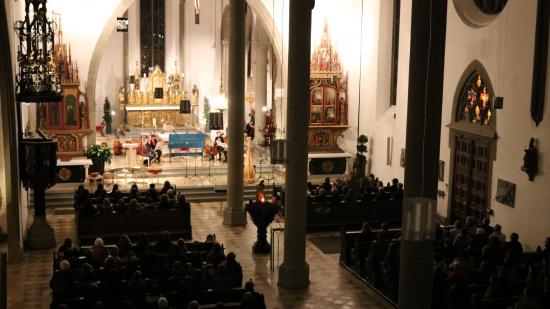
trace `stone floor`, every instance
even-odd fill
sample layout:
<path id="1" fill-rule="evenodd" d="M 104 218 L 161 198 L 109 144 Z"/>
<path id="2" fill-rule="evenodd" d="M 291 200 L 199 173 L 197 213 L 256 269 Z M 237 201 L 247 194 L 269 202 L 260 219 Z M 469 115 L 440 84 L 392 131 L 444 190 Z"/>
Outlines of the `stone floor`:
<path id="1" fill-rule="evenodd" d="M 310 288 L 305 290 L 290 290 L 277 287 L 278 267 L 274 272 L 270 271 L 270 257 L 252 254 L 251 248 L 256 236 L 256 227 L 250 222 L 247 227 L 232 227 L 223 225 L 218 203 L 194 203 L 192 207 L 192 222 L 194 239 L 204 240 L 207 234 L 215 233 L 218 241 L 224 244 L 227 252 L 234 251 L 243 268 L 244 280 L 253 279 L 258 290 L 264 294 L 268 308 L 384 308 L 384 304 L 378 302 L 372 291 L 367 288 L 351 274 L 338 265 L 338 254 L 325 254 L 311 243 L 307 242 L 306 256 L 310 267 Z M 8 308 L 13 309 L 49 308 L 50 292 L 48 285 L 52 272 L 52 249 L 42 251 L 25 251 L 23 263 L 8 266 Z M 65 237 L 75 237 L 74 217 L 70 215 L 51 215 L 49 221 L 55 229 L 57 241 L 59 245 Z M 276 251 L 274 255 L 275 265 L 281 264 L 283 255 L 283 235 L 279 234 L 275 239 Z M 271 227 L 282 227 L 282 223 L 274 223 Z"/>

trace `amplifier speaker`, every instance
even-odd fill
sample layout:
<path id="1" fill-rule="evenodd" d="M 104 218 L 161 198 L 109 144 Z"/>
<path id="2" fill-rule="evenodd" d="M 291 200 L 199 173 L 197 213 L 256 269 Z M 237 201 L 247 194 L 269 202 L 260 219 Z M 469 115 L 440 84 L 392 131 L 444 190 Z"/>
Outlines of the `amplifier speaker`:
<path id="1" fill-rule="evenodd" d="M 191 113 L 191 107 L 190 100 L 181 100 L 180 103 L 180 113 L 183 114 L 187 114 Z"/>
<path id="2" fill-rule="evenodd" d="M 222 130 L 224 126 L 223 121 L 223 113 L 221 112 L 212 112 L 210 113 L 209 114 L 209 126 L 210 130 Z"/>

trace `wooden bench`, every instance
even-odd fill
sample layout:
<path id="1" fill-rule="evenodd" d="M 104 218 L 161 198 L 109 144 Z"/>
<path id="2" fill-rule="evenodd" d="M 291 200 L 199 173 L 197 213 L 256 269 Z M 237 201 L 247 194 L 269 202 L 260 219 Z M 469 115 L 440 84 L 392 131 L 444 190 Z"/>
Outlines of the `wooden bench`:
<path id="1" fill-rule="evenodd" d="M 192 239 L 192 229 L 190 219 L 190 212 L 180 209 L 165 209 L 147 210 L 145 209 L 139 212 L 109 213 L 87 215 L 81 214 L 76 214 L 77 234 L 78 238 L 82 244 L 92 243 L 96 237 L 101 237 L 106 241 L 113 239 L 116 241 L 121 235 L 136 236 L 142 233 L 146 233 L 150 236 L 158 236 L 164 231 L 168 231 L 174 236 L 181 237 L 185 239 Z"/>

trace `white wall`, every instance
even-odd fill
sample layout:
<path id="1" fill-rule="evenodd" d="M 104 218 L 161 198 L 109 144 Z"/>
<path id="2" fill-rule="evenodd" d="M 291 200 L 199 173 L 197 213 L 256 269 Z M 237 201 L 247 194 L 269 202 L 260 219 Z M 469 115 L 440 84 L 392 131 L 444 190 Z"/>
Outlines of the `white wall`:
<path id="1" fill-rule="evenodd" d="M 466 26 L 458 16 L 453 4 L 449 1 L 448 11 L 443 102 L 440 157 L 445 163 L 445 181 L 439 183 L 440 189 L 446 190 L 446 197 L 438 200 L 438 214 L 446 216 L 451 192 L 446 186 L 450 178 L 449 170 L 451 157 L 449 139 L 449 129 L 445 126 L 451 122 L 454 95 L 460 78 L 467 66 L 474 60 L 479 60 L 485 67 L 493 84 L 495 95 L 504 97 L 504 109 L 496 111 L 498 136 L 496 160 L 493 164 L 491 199 L 491 207 L 494 211 L 493 223 L 501 223 L 504 232 L 508 235 L 513 232 L 518 232 L 526 250 L 534 250 L 537 245 L 543 245 L 545 237 L 550 236 L 550 226 L 546 220 L 550 215 L 550 209 L 547 205 L 550 198 L 548 187 L 550 181 L 548 160 L 545 160 L 545 154 L 550 152 L 550 127 L 548 111 L 549 96 L 547 91 L 545 119 L 537 128 L 530 117 L 530 107 L 536 11 L 536 0 L 529 1 L 509 1 L 506 7 L 499 17 L 487 27 L 476 29 Z M 534 182 L 529 182 L 525 173 L 521 171 L 524 146 L 528 143 L 530 136 L 539 140 L 539 173 Z M 511 208 L 495 201 L 498 178 L 500 178 L 516 184 L 515 208 Z"/>
<path id="2" fill-rule="evenodd" d="M 112 125 L 113 129 L 117 127 L 122 120 L 122 114 L 119 109 L 118 90 L 124 84 L 123 51 L 123 33 L 119 32 L 113 31 L 110 38 L 100 63 L 96 84 L 95 100 L 96 104 L 95 109 L 95 120 L 92 124 L 96 125 L 102 122 L 103 113 L 103 106 L 105 97 L 108 97 L 111 107 L 111 111 L 115 111 L 116 115 L 112 117 L 113 121 Z"/>

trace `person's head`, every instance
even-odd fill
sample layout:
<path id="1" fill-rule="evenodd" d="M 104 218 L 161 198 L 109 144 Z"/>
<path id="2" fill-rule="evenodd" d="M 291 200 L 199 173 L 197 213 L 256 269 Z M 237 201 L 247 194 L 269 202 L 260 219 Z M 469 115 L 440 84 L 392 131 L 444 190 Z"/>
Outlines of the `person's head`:
<path id="1" fill-rule="evenodd" d="M 93 304 L 92 309 L 103 309 L 105 308 L 104 303 L 100 301 L 97 301 Z"/>
<path id="2" fill-rule="evenodd" d="M 519 240 L 519 236 L 518 234 L 514 232 L 513 234 L 512 232 L 510 236 L 511 242 L 518 242 Z"/>
<path id="3" fill-rule="evenodd" d="M 67 260 L 62 260 L 59 265 L 61 271 L 62 270 L 70 270 L 70 262 Z"/>
<path id="4" fill-rule="evenodd" d="M 491 218 L 487 217 L 485 219 L 484 217 L 483 224 L 486 225 L 490 225 L 490 219 Z"/>
<path id="5" fill-rule="evenodd" d="M 231 252 L 230 251 L 227 255 L 226 260 L 227 258 L 227 262 L 232 262 L 236 261 L 236 257 L 235 253 Z"/>
<path id="6" fill-rule="evenodd" d="M 265 186 L 265 181 L 263 180 L 261 180 L 259 184 L 260 188 L 261 187 Z"/>
<path id="7" fill-rule="evenodd" d="M 166 188 L 170 188 L 171 187 L 171 183 L 167 180 L 165 181 L 163 186 Z"/>
<path id="8" fill-rule="evenodd" d="M 367 223 L 363 223 L 361 231 L 362 234 L 371 232 L 371 228 L 369 224 Z"/>
<path id="9" fill-rule="evenodd" d="M 385 222 L 384 221 L 381 225 L 381 228 L 384 232 L 388 232 L 389 228 L 389 224 Z"/>
<path id="10" fill-rule="evenodd" d="M 161 309 L 168 308 L 169 304 L 168 305 L 168 300 L 164 297 L 160 297 L 157 302 L 157 305 L 159 309 Z"/>
<path id="11" fill-rule="evenodd" d="M 170 240 L 171 238 L 171 233 L 168 231 L 163 231 L 162 234 L 162 239 L 166 240 Z"/>
<path id="12" fill-rule="evenodd" d="M 494 229 L 496 233 L 497 232 L 501 232 L 502 228 L 501 225 L 497 224 L 496 224 Z"/>
<path id="13" fill-rule="evenodd" d="M 188 309 L 199 309 L 200 307 L 200 305 L 198 301 L 194 300 L 190 302 L 188 306 Z"/>
<path id="14" fill-rule="evenodd" d="M 153 183 L 152 182 L 149 186 L 150 189 L 155 189 L 155 184 Z"/>
<path id="15" fill-rule="evenodd" d="M 103 208 L 107 208 L 111 206 L 111 204 L 108 198 L 104 198 L 102 202 L 102 206 Z"/>
<path id="16" fill-rule="evenodd" d="M 392 180 L 392 184 L 397 186 L 399 182 L 397 178 L 393 178 Z"/>
<path id="17" fill-rule="evenodd" d="M 169 199 L 167 194 L 162 194 L 160 197 L 160 203 L 163 204 L 164 204 L 168 203 Z"/>
<path id="18" fill-rule="evenodd" d="M 134 183 L 131 185 L 131 189 L 139 190 L 138 189 L 138 187 L 136 183 Z"/>
<path id="19" fill-rule="evenodd" d="M 72 242 L 71 238 L 65 238 L 64 241 L 63 246 L 68 247 L 68 248 L 72 247 Z"/>
<path id="20" fill-rule="evenodd" d="M 131 199 L 129 203 L 129 207 L 131 208 L 135 208 L 139 206 L 139 204 L 137 200 L 138 199 L 133 198 L 135 199 Z"/>
<path id="21" fill-rule="evenodd" d="M 98 237 L 99 238 L 96 238 L 94 242 L 94 246 L 99 247 L 100 247 L 104 246 L 104 242 L 103 239 Z"/>
<path id="22" fill-rule="evenodd" d="M 545 248 L 550 248 L 550 237 L 547 237 L 545 240 Z"/>
<path id="23" fill-rule="evenodd" d="M 114 184 L 112 190 L 114 192 L 118 191 L 119 187 L 118 188 L 118 184 Z"/>
<path id="24" fill-rule="evenodd" d="M 172 189 L 168 189 L 166 193 L 168 195 L 169 199 L 172 199 L 174 196 L 174 191 Z"/>
<path id="25" fill-rule="evenodd" d="M 324 182 L 326 183 L 330 183 L 330 177 L 326 177 Z"/>
<path id="26" fill-rule="evenodd" d="M 475 233 L 477 235 L 483 235 L 485 234 L 485 230 L 482 228 L 476 228 Z"/>
<path id="27" fill-rule="evenodd" d="M 186 198 L 184 194 L 179 194 L 178 196 L 178 200 L 184 202 L 186 201 Z"/>
<path id="28" fill-rule="evenodd" d="M 123 245 L 130 245 L 131 243 L 130 239 L 129 239 L 128 235 L 122 235 L 119 239 L 119 243 L 118 241 L 119 247 Z"/>
<path id="29" fill-rule="evenodd" d="M 251 278 L 250 280 L 245 283 L 245 287 L 244 287 L 247 292 L 254 292 L 254 284 Z"/>
<path id="30" fill-rule="evenodd" d="M 467 226 L 471 226 L 475 224 L 475 218 L 473 216 L 470 216 L 466 217 L 466 224 Z"/>
<path id="31" fill-rule="evenodd" d="M 81 184 L 77 187 L 77 191 L 82 191 L 86 188 L 83 187 L 85 186 Z"/>

